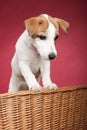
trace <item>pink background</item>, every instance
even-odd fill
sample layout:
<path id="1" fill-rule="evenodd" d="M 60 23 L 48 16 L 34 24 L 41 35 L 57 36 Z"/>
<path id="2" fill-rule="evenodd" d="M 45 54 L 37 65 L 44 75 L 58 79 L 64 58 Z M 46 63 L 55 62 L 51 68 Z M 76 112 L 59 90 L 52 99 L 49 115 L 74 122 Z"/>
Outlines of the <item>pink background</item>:
<path id="1" fill-rule="evenodd" d="M 65 35 L 63 31 L 60 30 L 60 37 L 58 40 L 56 45 L 58 50 L 58 56 L 53 62 L 52 60 L 51 71 L 51 75 L 52 79 L 59 87 L 66 86 L 76 85 L 87 84 L 87 7 L 86 0 L 35 0 L 7 0 L 1 0 L 0 3 L 0 93 L 2 93 L 7 92 L 8 88 L 9 81 L 11 73 L 11 67 L 10 65 L 11 59 L 14 53 L 16 40 L 24 30 L 25 29 L 23 21 L 27 18 L 34 16 L 36 16 L 43 13 L 47 13 L 52 16 L 62 18 L 66 20 L 70 23 L 70 28 L 68 34 L 69 35 Z"/>

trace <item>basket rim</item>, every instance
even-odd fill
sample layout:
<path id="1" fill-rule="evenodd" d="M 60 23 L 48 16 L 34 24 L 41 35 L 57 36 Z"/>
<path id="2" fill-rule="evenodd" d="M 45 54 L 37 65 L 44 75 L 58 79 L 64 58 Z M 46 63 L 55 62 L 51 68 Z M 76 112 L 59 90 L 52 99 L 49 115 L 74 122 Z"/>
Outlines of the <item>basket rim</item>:
<path id="1" fill-rule="evenodd" d="M 0 93 L 0 98 L 4 97 L 3 98 L 18 96 L 28 95 L 32 95 L 45 94 L 55 93 L 62 92 L 66 92 L 73 91 L 81 89 L 87 89 L 87 85 L 79 85 L 77 86 L 73 86 L 61 87 L 56 90 L 53 90 L 43 89 L 40 91 L 36 92 L 28 90 L 24 90 L 20 91 L 7 93 L 1 94 Z"/>

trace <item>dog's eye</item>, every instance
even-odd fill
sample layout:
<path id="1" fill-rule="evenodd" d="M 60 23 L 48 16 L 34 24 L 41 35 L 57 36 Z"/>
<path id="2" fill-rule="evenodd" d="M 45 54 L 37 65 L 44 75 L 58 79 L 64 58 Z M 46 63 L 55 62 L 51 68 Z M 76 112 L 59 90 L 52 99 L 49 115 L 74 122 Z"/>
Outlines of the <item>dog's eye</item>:
<path id="1" fill-rule="evenodd" d="M 57 40 L 59 36 L 58 35 L 53 39 L 56 40 Z"/>
<path id="2" fill-rule="evenodd" d="M 42 40 L 46 40 L 46 36 L 41 35 L 37 36 Z"/>

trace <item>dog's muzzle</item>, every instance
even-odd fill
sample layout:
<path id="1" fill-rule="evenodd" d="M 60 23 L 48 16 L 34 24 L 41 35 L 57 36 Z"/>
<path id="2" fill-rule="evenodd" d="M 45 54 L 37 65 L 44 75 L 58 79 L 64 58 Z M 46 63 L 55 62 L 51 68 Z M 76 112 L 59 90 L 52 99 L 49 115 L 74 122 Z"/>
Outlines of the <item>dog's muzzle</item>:
<path id="1" fill-rule="evenodd" d="M 48 57 L 49 57 L 50 60 L 54 59 L 56 56 L 54 53 L 50 53 Z"/>

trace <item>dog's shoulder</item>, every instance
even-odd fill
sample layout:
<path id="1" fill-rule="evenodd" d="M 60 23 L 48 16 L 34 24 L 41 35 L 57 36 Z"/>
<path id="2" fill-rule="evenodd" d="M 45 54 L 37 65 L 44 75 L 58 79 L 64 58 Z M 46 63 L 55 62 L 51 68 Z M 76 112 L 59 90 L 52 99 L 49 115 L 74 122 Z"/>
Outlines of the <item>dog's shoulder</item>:
<path id="1" fill-rule="evenodd" d="M 17 41 L 17 43 L 20 43 L 21 41 L 21 43 L 25 42 L 29 39 L 29 35 L 26 29 L 20 36 Z"/>
<path id="2" fill-rule="evenodd" d="M 29 46 L 31 42 L 31 39 L 26 29 L 20 36 L 17 41 L 16 44 L 16 50 L 21 50 L 19 49 L 24 50 L 25 48 L 29 48 L 26 46 Z"/>

